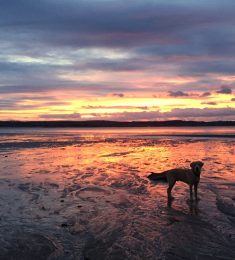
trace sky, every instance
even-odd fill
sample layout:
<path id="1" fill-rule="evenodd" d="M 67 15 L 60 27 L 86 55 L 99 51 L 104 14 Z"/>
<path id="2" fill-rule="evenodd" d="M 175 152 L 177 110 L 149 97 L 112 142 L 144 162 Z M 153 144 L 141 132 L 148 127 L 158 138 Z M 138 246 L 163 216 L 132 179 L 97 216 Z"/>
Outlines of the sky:
<path id="1" fill-rule="evenodd" d="M 211 121 L 216 120 L 235 120 L 235 0 L 227 0 L 105 0 L 0 0 L 0 120 L 112 120 L 123 121 L 170 120 L 174 119 Z"/>

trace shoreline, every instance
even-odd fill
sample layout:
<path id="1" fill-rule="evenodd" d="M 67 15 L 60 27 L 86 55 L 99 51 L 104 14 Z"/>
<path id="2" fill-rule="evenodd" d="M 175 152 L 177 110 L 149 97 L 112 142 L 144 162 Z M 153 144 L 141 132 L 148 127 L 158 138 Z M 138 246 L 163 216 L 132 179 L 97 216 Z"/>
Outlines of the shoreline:
<path id="1" fill-rule="evenodd" d="M 116 128 L 135 127 L 139 127 L 143 128 L 148 127 L 208 127 L 212 126 L 219 127 L 225 126 L 223 127 L 235 126 L 235 121 L 212 121 L 208 122 L 204 121 L 185 121 L 179 120 L 157 121 L 131 121 L 127 122 L 123 121 L 109 121 L 101 120 L 91 121 L 93 120 L 85 121 L 58 121 L 53 121 L 0 121 L 0 127 L 29 127 L 35 128 L 39 127 L 48 128 L 72 128 L 70 127 L 79 128 L 85 128 L 89 127 L 96 128 L 110 128 L 114 127 Z"/>

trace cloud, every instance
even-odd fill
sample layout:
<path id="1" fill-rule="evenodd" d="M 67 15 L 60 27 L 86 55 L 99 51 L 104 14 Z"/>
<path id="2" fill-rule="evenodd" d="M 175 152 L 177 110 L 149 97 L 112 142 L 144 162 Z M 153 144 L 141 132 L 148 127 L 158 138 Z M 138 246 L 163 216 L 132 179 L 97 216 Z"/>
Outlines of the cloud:
<path id="1" fill-rule="evenodd" d="M 130 59 L 127 58 L 123 59 L 102 59 L 96 60 L 96 59 L 89 61 L 91 62 L 86 62 L 82 64 L 75 65 L 74 67 L 72 66 L 70 66 L 74 69 L 83 70 L 91 69 L 89 70 L 108 71 L 120 72 L 123 71 L 137 71 L 145 69 L 147 67 L 145 63 L 143 62 L 135 62 L 135 60 L 134 59 Z"/>
<path id="2" fill-rule="evenodd" d="M 234 117 L 235 115 L 235 108 L 231 108 L 227 107 L 229 108 L 206 108 L 200 109 L 196 108 L 192 108 L 178 109 L 179 108 L 174 109 L 170 112 L 165 113 L 165 115 L 169 117 L 184 118 L 196 119 L 201 118 L 205 118 L 223 120 L 225 116 L 226 117 Z"/>
<path id="3" fill-rule="evenodd" d="M 207 97 L 211 95 L 211 93 L 209 92 L 205 92 L 201 94 L 201 97 Z"/>
<path id="4" fill-rule="evenodd" d="M 86 106 L 82 106 L 82 108 L 87 109 L 124 109 L 122 110 L 129 109 L 136 109 L 147 110 L 150 108 L 146 106 L 126 106 L 128 105 L 124 106 L 126 105 L 120 106 L 122 105 L 118 106 L 117 105 L 109 106 L 103 106 L 101 105 L 97 106 L 93 106 L 90 105 Z"/>
<path id="5" fill-rule="evenodd" d="M 148 0 L 147 2 L 137 1 L 128 3 L 124 0 L 107 2 L 103 1 L 84 1 L 62 0 L 58 1 L 52 0 L 43 0 L 32 3 L 27 0 L 21 0 L 17 1 L 6 1 L 2 3 L 0 13 L 1 19 L 0 26 L 5 29 L 3 34 L 5 39 L 15 44 L 18 38 L 19 49 L 34 43 L 34 47 L 39 48 L 46 45 L 54 46 L 54 48 L 67 46 L 73 48 L 95 46 L 101 47 L 105 46 L 118 47 L 143 47 L 157 45 L 161 45 L 159 53 L 170 52 L 170 54 L 184 54 L 186 49 L 188 53 L 194 53 L 198 54 L 198 49 L 202 49 L 204 52 L 212 50 L 216 52 L 229 48 L 230 54 L 232 46 L 231 37 L 224 29 L 217 26 L 217 35 L 214 31 L 214 26 L 220 24 L 232 27 L 234 20 L 232 9 L 234 5 L 233 1 L 228 1 L 222 5 L 218 0 L 214 4 L 215 8 L 212 8 L 209 0 L 200 2 L 200 5 L 196 5 L 191 1 L 176 1 L 173 3 L 169 3 L 161 1 Z M 218 10 L 221 5 L 223 9 L 224 16 Z M 166 48 L 161 49 L 164 45 Z"/>
<path id="6" fill-rule="evenodd" d="M 222 94 L 232 94 L 232 89 L 229 87 L 225 86 L 221 86 L 221 89 L 217 91 L 217 93 Z"/>
<path id="7" fill-rule="evenodd" d="M 33 82 L 27 86 L 27 84 L 23 85 L 0 85 L 0 93 L 3 94 L 17 93 L 18 94 L 41 94 L 43 93 L 52 95 L 51 92 L 60 91 L 68 94 L 70 92 L 77 92 L 78 94 L 81 92 L 87 92 L 94 96 L 102 96 L 106 95 L 111 92 L 116 91 L 121 91 L 129 92 L 137 91 L 130 85 L 123 85 L 122 82 L 113 82 L 112 85 L 108 82 L 95 82 L 83 81 L 79 82 L 71 80 L 64 80 L 56 81 L 52 82 L 43 82 L 45 81 Z M 113 93 L 118 97 L 124 97 L 124 93 Z"/>
<path id="8" fill-rule="evenodd" d="M 116 97 L 120 97 L 121 98 L 125 96 L 123 93 L 113 93 L 112 96 Z"/>
<path id="9" fill-rule="evenodd" d="M 160 113 L 158 112 L 148 112 L 144 111 L 140 112 L 129 112 L 125 111 L 127 112 L 117 113 L 112 113 L 96 114 L 98 113 L 93 114 L 95 120 L 106 120 L 123 121 L 147 121 L 145 120 L 153 121 L 158 119 L 160 115 Z"/>
<path id="10" fill-rule="evenodd" d="M 216 120 L 233 120 L 235 113 L 235 108 L 205 108 L 201 109 L 197 108 L 186 108 L 182 109 L 177 107 L 169 112 L 151 111 L 129 112 L 129 111 L 113 113 L 88 113 L 84 116 L 88 116 L 94 120 L 104 120 L 127 121 L 147 121 L 168 120 L 203 120 L 207 121 Z M 66 115 L 56 115 L 55 118 L 71 120 L 76 120 L 76 114 Z M 82 120 L 86 120 L 87 117 L 83 118 L 80 114 Z M 49 117 L 45 115 L 44 119 Z M 53 115 L 50 116 L 53 118 Z"/>
<path id="11" fill-rule="evenodd" d="M 211 106 L 216 105 L 217 105 L 217 102 L 201 102 L 201 104 L 206 105 L 213 105 Z"/>
<path id="12" fill-rule="evenodd" d="M 174 97 L 181 97 L 188 96 L 188 94 L 182 91 L 169 91 L 169 96 Z"/>
<path id="13" fill-rule="evenodd" d="M 39 107 L 46 106 L 66 106 L 71 104 L 70 102 L 62 101 L 51 101 L 49 102 L 43 102 L 38 105 Z"/>
<path id="14" fill-rule="evenodd" d="M 233 36 L 235 32 L 235 18 L 234 14 L 235 2 L 231 0 L 226 0 L 222 2 L 218 0 L 213 1 L 213 7 L 210 0 L 196 2 L 192 0 L 161 1 L 149 0 L 144 1 L 138 0 L 134 1 L 114 0 L 105 1 L 93 0 L 80 1 L 68 0 L 42 0 L 38 1 L 20 0 L 1 1 L 0 18 L 0 46 L 1 50 L 0 59 L 0 93 L 6 101 L 1 103 L 1 108 L 12 110 L 20 107 L 24 100 L 23 95 L 40 95 L 57 97 L 58 92 L 73 98 L 96 97 L 105 97 L 116 102 L 120 101 L 112 97 L 122 98 L 134 93 L 142 97 L 152 97 L 154 92 L 156 97 L 161 98 L 167 91 L 170 97 L 186 97 L 193 98 L 192 93 L 203 93 L 200 98 L 209 97 L 211 93 L 224 94 L 231 94 L 235 86 L 231 76 L 235 74 L 235 44 Z M 20 100 L 10 101 L 10 96 L 14 93 L 18 96 Z M 48 108 L 56 104 L 48 100 Z"/>
<path id="15" fill-rule="evenodd" d="M 38 117 L 41 119 L 52 120 L 56 119 L 57 120 L 80 120 L 81 118 L 81 114 L 77 113 L 72 113 L 74 114 L 43 114 Z"/>
<path id="16" fill-rule="evenodd" d="M 171 38 L 169 33 L 173 33 L 177 30 L 208 22 L 212 15 L 205 15 L 197 13 L 201 18 L 195 21 L 195 14 L 190 6 L 172 5 L 171 10 L 167 12 L 169 5 L 161 3 L 157 4 L 152 1 L 148 1 L 148 4 L 139 2 L 128 4 L 122 0 L 118 5 L 115 1 L 110 1 L 108 5 L 102 1 L 80 1 L 78 2 L 69 0 L 63 1 L 43 0 L 33 4 L 29 1 L 23 0 L 17 2 L 2 3 L 0 14 L 1 16 L 1 25 L 11 30 L 19 31 L 19 41 L 23 37 L 33 41 L 32 32 L 34 32 L 35 40 L 41 39 L 51 44 L 60 45 L 76 46 L 103 45 L 121 46 L 132 45 L 137 45 L 147 41 L 154 42 L 158 41 L 159 36 L 164 37 L 164 32 L 167 32 L 165 38 Z M 140 33 L 147 36 L 155 31 L 156 36 L 141 38 Z M 169 19 L 173 14 L 175 19 Z M 185 15 L 187 10 L 190 15 Z M 218 15 L 214 19 L 219 19 Z M 22 30 L 19 30 L 19 24 Z"/>
<path id="17" fill-rule="evenodd" d="M 229 61 L 225 54 L 225 56 L 219 53 L 220 59 L 216 60 L 217 59 L 212 57 L 214 56 L 212 55 L 207 58 L 207 60 L 203 59 L 198 61 L 197 59 L 192 58 L 191 61 L 181 62 L 179 65 L 179 70 L 182 75 L 189 75 L 202 76 L 206 74 L 210 74 L 223 75 L 223 74 L 228 75 L 234 75 L 235 71 L 235 60 L 231 59 Z"/>
<path id="18" fill-rule="evenodd" d="M 10 99 L 0 99 L 0 109 L 3 110 L 13 111 L 22 110 L 30 110 L 35 109 L 33 110 L 39 109 L 43 107 L 63 106 L 69 105 L 70 103 L 71 102 L 60 101 L 56 101 L 47 97 L 44 98 L 40 97 L 33 97 L 35 98 L 29 97 L 24 97 L 26 98 L 18 97 L 14 97 Z M 31 103 L 26 103 L 29 101 L 34 101 L 35 103 L 29 102 Z"/>
<path id="19" fill-rule="evenodd" d="M 19 108 L 15 100 L 11 100 L 11 99 L 9 100 L 0 100 L 0 109 L 3 110 L 7 110 L 5 109 L 10 110 L 14 110 Z"/>

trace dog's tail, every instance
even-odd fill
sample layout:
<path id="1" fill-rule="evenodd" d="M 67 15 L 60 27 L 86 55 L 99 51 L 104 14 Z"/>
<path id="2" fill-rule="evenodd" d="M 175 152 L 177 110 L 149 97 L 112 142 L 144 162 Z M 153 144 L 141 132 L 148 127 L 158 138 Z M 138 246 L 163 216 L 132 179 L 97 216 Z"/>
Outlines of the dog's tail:
<path id="1" fill-rule="evenodd" d="M 158 173 L 152 172 L 151 173 L 151 174 L 147 176 L 150 180 L 152 180 L 157 181 L 155 180 L 167 181 L 167 175 L 166 177 L 167 172 Z"/>

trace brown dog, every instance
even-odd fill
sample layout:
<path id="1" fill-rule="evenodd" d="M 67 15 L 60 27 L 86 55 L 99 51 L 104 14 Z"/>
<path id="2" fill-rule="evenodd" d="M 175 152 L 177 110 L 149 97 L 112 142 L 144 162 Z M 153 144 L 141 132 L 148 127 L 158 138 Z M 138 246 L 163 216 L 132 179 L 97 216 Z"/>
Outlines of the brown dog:
<path id="1" fill-rule="evenodd" d="M 198 199 L 197 195 L 198 183 L 199 185 L 201 171 L 203 164 L 201 161 L 195 161 L 190 164 L 191 168 L 192 169 L 189 169 L 177 168 L 165 171 L 161 173 L 151 173 L 148 177 L 149 179 L 154 180 L 165 180 L 167 181 L 169 186 L 167 190 L 168 198 L 168 199 L 172 199 L 171 193 L 172 189 L 177 181 L 181 181 L 188 184 L 190 188 L 190 198 L 192 201 L 193 197 L 193 193 L 192 188 L 194 185 L 194 191 L 196 200 Z"/>

